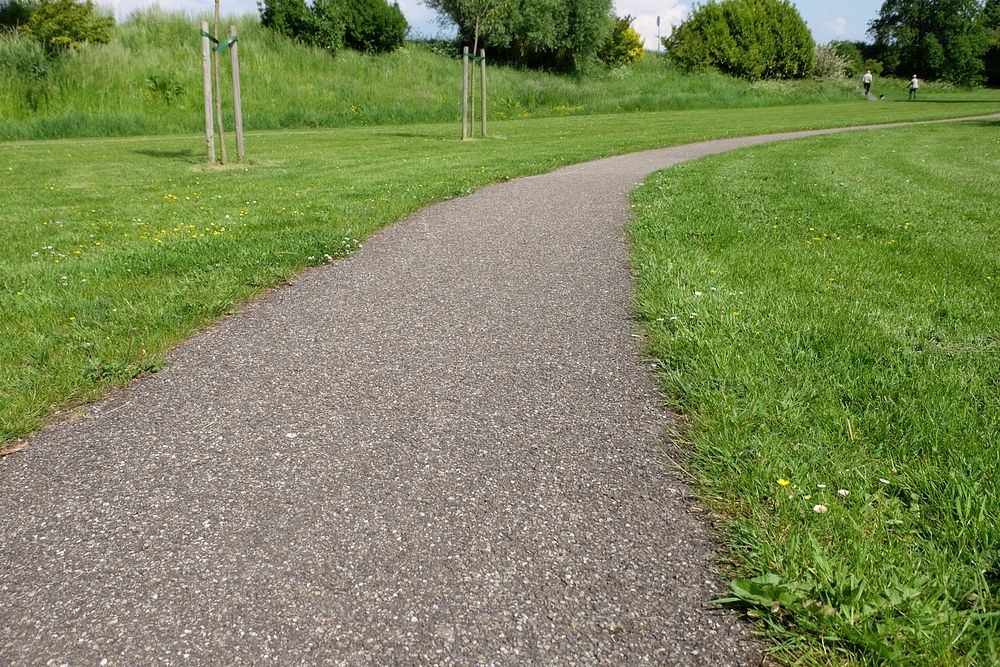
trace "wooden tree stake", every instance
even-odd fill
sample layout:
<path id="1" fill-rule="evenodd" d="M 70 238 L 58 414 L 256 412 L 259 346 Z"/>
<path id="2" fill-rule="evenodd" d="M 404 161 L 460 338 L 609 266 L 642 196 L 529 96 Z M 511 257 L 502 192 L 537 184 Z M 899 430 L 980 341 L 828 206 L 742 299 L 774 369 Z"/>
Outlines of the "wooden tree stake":
<path id="1" fill-rule="evenodd" d="M 469 74 L 469 48 L 465 46 L 462 54 L 463 66 L 462 89 L 462 140 L 466 140 L 468 137 L 469 124 L 468 123 L 468 108 L 469 92 L 468 88 Z"/>
<path id="2" fill-rule="evenodd" d="M 238 40 L 235 25 L 229 25 L 229 32 L 231 55 L 231 70 L 233 93 L 236 141 L 238 158 L 241 162 L 245 157 L 244 143 L 241 92 L 238 53 Z"/>
<path id="3" fill-rule="evenodd" d="M 212 51 L 214 64 L 215 82 L 214 90 L 215 92 L 215 101 L 216 119 L 218 131 L 221 163 L 224 165 L 228 163 L 224 129 L 224 124 L 222 107 L 220 55 L 219 50 L 213 49 Z M 212 33 L 216 44 L 219 44 L 220 0 L 215 0 L 215 16 L 213 29 Z"/>
<path id="4" fill-rule="evenodd" d="M 481 89 L 481 135 L 484 139 L 487 135 L 487 93 L 486 58 L 485 49 L 480 49 L 480 59 L 481 73 L 480 77 Z"/>
<path id="5" fill-rule="evenodd" d="M 207 148 L 207 158 L 210 163 L 216 163 L 215 145 L 213 127 L 214 123 L 212 105 L 211 45 L 208 35 L 208 21 L 201 22 L 202 34 L 204 97 L 204 106 Z"/>

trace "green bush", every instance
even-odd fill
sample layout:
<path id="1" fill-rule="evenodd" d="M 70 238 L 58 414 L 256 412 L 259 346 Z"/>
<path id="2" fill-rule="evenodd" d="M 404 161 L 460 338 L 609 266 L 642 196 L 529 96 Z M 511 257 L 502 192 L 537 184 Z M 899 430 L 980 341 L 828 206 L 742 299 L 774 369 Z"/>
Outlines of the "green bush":
<path id="1" fill-rule="evenodd" d="M 389 52 L 401 47 L 410 28 L 397 2 L 390 5 L 384 0 L 339 0 L 345 29 L 344 40 L 346 46 L 355 50 L 367 53 Z"/>
<path id="2" fill-rule="evenodd" d="M 861 47 L 858 42 L 840 41 L 832 41 L 829 45 L 833 48 L 837 55 L 844 59 L 847 63 L 847 68 L 846 73 L 848 77 L 855 77 L 860 75 L 865 71 L 864 62 L 865 59 Z"/>
<path id="3" fill-rule="evenodd" d="M 37 6 L 37 2 L 33 0 L 6 0 L 0 3 L 0 29 L 5 28 L 18 28 L 26 23 Z"/>
<path id="4" fill-rule="evenodd" d="M 798 78 L 808 75 L 814 67 L 814 43 L 808 28 L 797 9 L 787 0 L 724 0 L 718 3 L 713 1 L 697 8 L 663 43 L 671 60 L 686 70 L 711 69 L 751 80 L 774 78 L 779 79 Z"/>
<path id="5" fill-rule="evenodd" d="M 110 40 L 111 32 L 114 22 L 112 18 L 96 15 L 92 1 L 78 2 L 71 0 L 41 0 L 21 29 L 23 33 L 40 41 L 50 52 L 78 46 L 84 43 L 106 43 Z"/>
<path id="6" fill-rule="evenodd" d="M 598 58 L 609 67 L 617 67 L 630 65 L 637 62 L 645 56 L 642 39 L 632 27 L 633 17 L 628 15 L 624 17 L 609 17 L 610 33 L 598 53 Z"/>
<path id="7" fill-rule="evenodd" d="M 837 79 L 844 78 L 847 74 L 850 64 L 848 60 L 839 53 L 835 45 L 831 44 L 817 45 L 815 49 L 815 63 L 812 74 L 817 78 L 826 79 Z"/>
<path id="8" fill-rule="evenodd" d="M 319 47 L 334 53 L 343 47 L 344 37 L 344 26 L 340 11 L 333 0 L 319 0 L 311 7 L 306 4 L 304 0 L 265 0 L 259 6 L 262 25 L 281 35 L 292 38 L 305 44 Z"/>

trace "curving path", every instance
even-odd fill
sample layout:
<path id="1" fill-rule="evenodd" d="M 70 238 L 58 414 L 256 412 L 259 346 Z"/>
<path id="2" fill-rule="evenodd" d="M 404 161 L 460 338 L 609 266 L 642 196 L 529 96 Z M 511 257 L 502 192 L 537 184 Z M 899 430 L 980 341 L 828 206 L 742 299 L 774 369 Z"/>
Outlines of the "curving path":
<path id="1" fill-rule="evenodd" d="M 663 433 L 666 420 L 630 322 L 630 280 L 622 229 L 627 220 L 626 193 L 651 171 L 711 153 L 821 132 L 801 132 L 698 144 L 611 158 L 483 189 L 466 198 L 435 205 L 372 238 L 361 251 L 267 296 L 171 353 L 166 369 L 95 405 L 84 419 L 58 424 L 34 437 L 27 451 L 0 460 L 0 665 L 212 665 L 601 664 L 754 665 L 763 658 L 744 624 L 707 603 L 720 589 L 710 534 L 685 485 L 665 462 L 671 448 Z"/>

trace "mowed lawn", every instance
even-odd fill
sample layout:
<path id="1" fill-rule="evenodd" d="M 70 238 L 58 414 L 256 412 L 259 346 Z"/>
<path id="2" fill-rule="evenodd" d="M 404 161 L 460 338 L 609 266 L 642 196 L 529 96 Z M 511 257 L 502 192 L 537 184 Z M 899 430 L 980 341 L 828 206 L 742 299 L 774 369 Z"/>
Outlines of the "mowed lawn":
<path id="1" fill-rule="evenodd" d="M 247 162 L 220 169 L 204 165 L 204 140 L 196 136 L 0 143 L 0 393 L 0 444 L 38 429 L 51 412 L 90 400 L 144 372 L 158 369 L 168 349 L 247 298 L 287 279 L 301 269 L 347 253 L 372 232 L 433 201 L 462 194 L 484 184 L 605 155 L 707 138 L 788 129 L 980 113 L 1000 110 L 1000 95 L 980 92 L 970 97 L 952 96 L 953 104 L 864 103 L 742 110 L 616 115 L 494 123 L 490 140 L 456 141 L 457 124 L 249 134 Z"/>
<path id="2" fill-rule="evenodd" d="M 996 665 L 1000 659 L 1000 291 L 1000 121 L 988 121 L 862 132 L 769 145 L 685 164 L 653 176 L 633 197 L 636 220 L 630 231 L 637 281 L 637 308 L 669 402 L 684 418 L 681 436 L 691 447 L 690 466 L 708 503 L 728 517 L 725 532 L 735 573 L 731 602 L 764 619 L 780 639 L 785 658 L 820 664 L 854 659 L 866 664 L 921 665 Z"/>

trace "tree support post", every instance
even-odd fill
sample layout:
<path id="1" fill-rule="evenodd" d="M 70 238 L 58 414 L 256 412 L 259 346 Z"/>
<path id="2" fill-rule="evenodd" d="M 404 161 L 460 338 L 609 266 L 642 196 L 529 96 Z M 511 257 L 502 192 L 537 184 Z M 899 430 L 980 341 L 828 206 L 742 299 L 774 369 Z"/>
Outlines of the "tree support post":
<path id="1" fill-rule="evenodd" d="M 214 90 L 215 94 L 216 119 L 218 131 L 221 163 L 224 165 L 228 163 L 225 139 L 224 124 L 222 108 L 221 77 L 220 54 L 218 49 L 212 49 L 214 66 L 215 82 Z M 219 45 L 219 23 L 220 17 L 219 0 L 215 1 L 215 17 L 212 36 L 213 41 Z"/>
<path id="2" fill-rule="evenodd" d="M 462 85 L 462 132 L 461 136 L 462 140 L 468 139 L 468 134 L 469 126 L 468 122 L 469 74 L 469 48 L 465 46 L 462 53 L 463 70 Z"/>
<path id="3" fill-rule="evenodd" d="M 487 135 L 487 79 L 486 56 L 485 49 L 480 49 L 480 61 L 481 73 L 480 77 L 481 89 L 481 135 L 484 139 Z"/>
<path id="4" fill-rule="evenodd" d="M 207 158 L 209 163 L 216 163 L 216 156 L 213 126 L 214 122 L 213 113 L 211 59 L 211 43 L 208 36 L 208 21 L 201 21 L 202 36 L 204 96 L 204 108 L 206 128 Z"/>
<path id="5" fill-rule="evenodd" d="M 229 29 L 229 40 L 231 52 L 231 69 L 234 109 L 236 142 L 238 159 L 242 161 L 245 155 L 243 129 L 242 107 L 238 52 L 238 41 L 237 37 L 236 26 L 230 24 Z"/>

